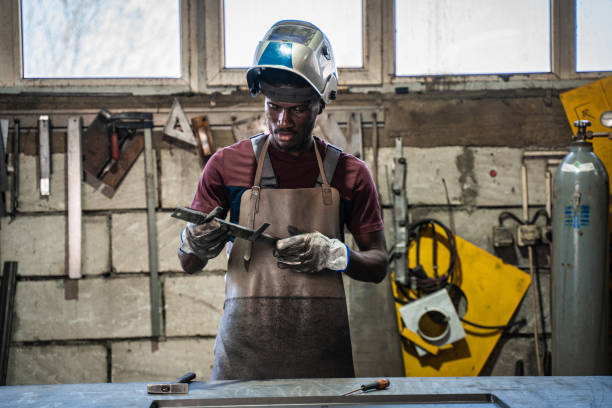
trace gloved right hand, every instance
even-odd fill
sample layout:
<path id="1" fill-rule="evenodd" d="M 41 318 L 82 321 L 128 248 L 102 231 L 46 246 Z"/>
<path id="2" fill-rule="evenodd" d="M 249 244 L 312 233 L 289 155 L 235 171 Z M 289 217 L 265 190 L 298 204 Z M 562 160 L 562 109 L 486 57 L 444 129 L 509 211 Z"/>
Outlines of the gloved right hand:
<path id="1" fill-rule="evenodd" d="M 228 227 L 215 220 L 212 220 L 206 223 L 197 225 L 192 223 L 188 223 L 181 233 L 181 244 L 178 251 L 188 254 L 192 254 L 204 261 L 214 258 L 219 255 L 226 243 L 230 238 L 230 233 Z"/>

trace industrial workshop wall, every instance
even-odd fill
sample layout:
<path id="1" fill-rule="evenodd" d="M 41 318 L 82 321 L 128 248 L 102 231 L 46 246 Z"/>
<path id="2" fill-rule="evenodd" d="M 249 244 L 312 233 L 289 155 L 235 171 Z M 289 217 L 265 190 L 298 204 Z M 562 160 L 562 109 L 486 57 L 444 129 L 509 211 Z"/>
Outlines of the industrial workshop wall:
<path id="1" fill-rule="evenodd" d="M 12 138 L 14 118 L 21 121 L 19 164 L 19 206 L 14 218 L 1 218 L 0 261 L 18 261 L 18 278 L 8 376 L 8 384 L 146 381 L 173 379 L 187 371 L 195 371 L 200 379 L 209 378 L 214 339 L 223 307 L 225 256 L 213 260 L 207 270 L 193 275 L 182 274 L 176 255 L 179 233 L 183 224 L 169 216 L 174 207 L 190 205 L 201 168 L 196 152 L 162 140 L 162 132 L 173 102 L 173 97 L 0 96 L 0 119 L 10 119 L 9 143 Z M 423 95 L 341 95 L 338 103 L 328 108 L 327 124 L 335 123 L 345 136 L 357 134 L 363 144 L 362 156 L 377 174 L 389 248 L 394 244 L 389 186 L 396 137 L 402 137 L 407 165 L 407 199 L 412 221 L 431 216 L 454 228 L 457 235 L 527 270 L 524 248 L 506 247 L 504 255 L 494 248 L 492 230 L 503 210 L 521 217 L 521 169 L 525 150 L 551 150 L 566 146 L 571 131 L 557 95 L 546 91 L 525 91 Z M 114 112 L 143 111 L 153 112 L 156 190 L 155 201 L 163 325 L 160 338 L 152 338 L 145 167 L 141 154 L 112 199 L 82 183 L 83 229 L 83 277 L 78 282 L 78 299 L 67 300 L 66 273 L 67 218 L 66 203 L 66 125 L 69 116 L 80 115 L 86 127 L 102 107 Z M 403 375 L 399 340 L 388 279 L 380 285 L 346 281 L 356 371 L 358 376 Z M 207 115 L 216 147 L 232 144 L 238 129 L 261 119 L 262 101 L 243 94 L 179 97 L 187 116 Z M 514 327 L 503 335 L 481 374 L 504 375 L 537 374 L 534 354 L 532 296 L 528 292 L 513 321 L 525 318 L 526 324 Z M 39 188 L 38 119 L 41 114 L 49 115 L 51 126 L 51 177 L 49 198 L 41 198 Z M 527 159 L 530 216 L 545 206 L 545 159 Z M 550 331 L 548 293 L 549 269 L 544 256 L 538 267 L 538 303 L 543 309 L 538 322 L 543 340 L 539 353 L 546 352 Z M 329 127 L 318 126 L 319 135 L 329 132 Z M 353 118 L 359 118 L 357 131 Z M 374 114 L 377 132 L 373 132 Z"/>

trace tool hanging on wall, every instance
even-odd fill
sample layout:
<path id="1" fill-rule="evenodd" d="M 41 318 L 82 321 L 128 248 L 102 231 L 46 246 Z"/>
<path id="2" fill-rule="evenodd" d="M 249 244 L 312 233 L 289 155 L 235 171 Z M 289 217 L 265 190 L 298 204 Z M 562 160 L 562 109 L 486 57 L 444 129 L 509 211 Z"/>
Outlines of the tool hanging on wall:
<path id="1" fill-rule="evenodd" d="M 68 199 L 68 275 L 69 279 L 79 279 L 82 275 L 81 270 L 82 252 L 81 253 L 82 236 L 81 174 L 82 175 L 81 163 L 82 159 L 81 154 L 81 117 L 71 117 L 68 119 L 67 142 L 67 177 Z"/>
<path id="2" fill-rule="evenodd" d="M 51 155 L 50 148 L 50 121 L 48 115 L 41 115 L 38 121 L 39 135 L 39 160 L 40 182 L 40 195 L 47 198 L 50 194 Z"/>
<path id="3" fill-rule="evenodd" d="M 194 147 L 198 146 L 197 138 L 192 130 L 182 107 L 177 99 L 174 99 L 174 101 L 164 129 L 164 136 L 178 142 L 186 145 L 190 147 Z"/>
<path id="4" fill-rule="evenodd" d="M 346 150 L 348 144 L 347 139 L 344 135 L 337 122 L 330 114 L 324 111 L 316 117 L 316 125 L 321 133 L 323 138 L 344 151 Z M 318 133 L 316 129 L 314 133 Z"/>
<path id="5" fill-rule="evenodd" d="M 2 280 L 2 284 L 0 288 L 0 328 L 1 332 L 0 341 L 0 386 L 6 385 L 10 344 L 12 335 L 12 324 L 14 309 L 14 301 L 16 290 L 17 272 L 18 266 L 17 262 L 10 261 L 4 263 Z"/>
<path id="6" fill-rule="evenodd" d="M 390 190 L 393 196 L 393 217 L 395 237 L 395 242 L 391 254 L 393 262 L 395 274 L 395 279 L 402 284 L 407 284 L 407 268 L 406 261 L 407 245 L 406 241 L 407 235 L 407 230 L 406 228 L 408 220 L 407 213 L 407 203 L 405 186 L 406 172 L 406 160 L 403 155 L 402 137 L 396 138 L 396 155 L 393 160 L 392 180 Z"/>
<path id="7" fill-rule="evenodd" d="M 163 324 L 162 320 L 161 295 L 161 291 L 159 282 L 158 259 L 157 231 L 156 206 L 155 172 L 154 167 L 154 157 L 152 136 L 153 116 L 151 113 L 141 113 L 139 117 L 143 120 L 141 124 L 145 126 L 144 131 L 145 176 L 146 188 L 147 215 L 149 258 L 150 284 L 151 314 L 152 335 L 156 340 L 161 336 Z M 154 350 L 157 346 L 157 340 L 153 344 Z"/>
<path id="8" fill-rule="evenodd" d="M 196 136 L 198 154 L 203 168 L 208 159 L 214 152 L 214 143 L 212 137 L 212 133 L 210 129 L 209 123 L 206 116 L 199 116 L 192 119 L 193 130 Z"/>
<path id="9" fill-rule="evenodd" d="M 17 209 L 19 204 L 18 198 L 19 190 L 19 156 L 20 134 L 20 121 L 16 119 L 14 120 L 13 137 L 12 143 L 13 153 L 13 174 L 11 188 L 11 221 L 14 220 L 17 213 Z"/>
<path id="10" fill-rule="evenodd" d="M 353 155 L 358 158 L 362 159 L 364 158 L 363 151 L 363 143 L 362 120 L 361 113 L 357 112 L 351 112 L 349 118 L 347 134 L 348 134 L 346 150 L 345 148 L 345 152 Z"/>
<path id="11" fill-rule="evenodd" d="M 6 206 L 5 201 L 6 197 L 5 193 L 9 190 L 8 171 L 8 167 L 7 163 L 8 157 L 7 150 L 9 121 L 3 118 L 0 122 L 0 216 L 6 215 Z"/>
<path id="12" fill-rule="evenodd" d="M 152 118 L 151 114 L 136 112 L 128 112 L 113 114 L 106 110 L 101 110 L 86 131 L 82 139 L 83 161 L 83 168 L 86 174 L 86 181 L 96 189 L 102 184 L 101 192 L 109 197 L 113 197 L 120 184 L 144 148 L 144 140 L 140 130 L 152 127 Z"/>

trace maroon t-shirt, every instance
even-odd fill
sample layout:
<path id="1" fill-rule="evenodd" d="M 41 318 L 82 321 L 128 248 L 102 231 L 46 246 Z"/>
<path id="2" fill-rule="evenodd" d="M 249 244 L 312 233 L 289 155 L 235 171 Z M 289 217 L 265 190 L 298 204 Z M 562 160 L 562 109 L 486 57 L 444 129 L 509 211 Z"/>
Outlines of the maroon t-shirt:
<path id="1" fill-rule="evenodd" d="M 219 205 L 226 210 L 230 209 L 230 221 L 238 222 L 241 196 L 244 191 L 252 187 L 256 168 L 256 160 L 251 142 L 249 138 L 217 151 L 208 161 L 202 173 L 191 207 L 207 213 Z M 347 226 L 353 235 L 383 230 L 383 225 L 377 191 L 369 169 L 363 161 L 349 154 L 341 153 L 331 184 L 340 194 L 340 218 Z M 270 143 L 268 153 L 280 188 L 287 189 L 315 187 L 319 171 L 314 151 L 306 152 L 297 157 L 277 149 Z M 323 158 L 327 149 L 327 144 L 315 136 L 318 149 Z"/>

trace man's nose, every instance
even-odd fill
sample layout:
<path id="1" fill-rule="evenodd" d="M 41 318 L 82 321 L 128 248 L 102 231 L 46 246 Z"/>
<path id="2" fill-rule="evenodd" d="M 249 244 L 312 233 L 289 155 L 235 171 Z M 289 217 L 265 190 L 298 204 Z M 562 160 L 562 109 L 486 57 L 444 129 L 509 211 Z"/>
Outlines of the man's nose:
<path id="1" fill-rule="evenodd" d="M 278 121 L 278 123 L 279 127 L 283 128 L 292 126 L 291 125 L 290 117 L 290 113 L 289 109 L 285 108 L 284 109 L 283 108 L 279 114 Z"/>

